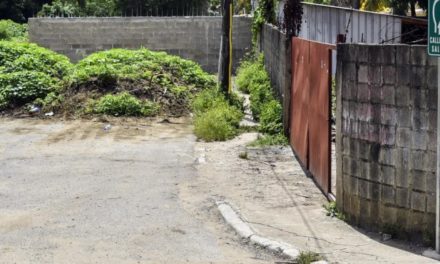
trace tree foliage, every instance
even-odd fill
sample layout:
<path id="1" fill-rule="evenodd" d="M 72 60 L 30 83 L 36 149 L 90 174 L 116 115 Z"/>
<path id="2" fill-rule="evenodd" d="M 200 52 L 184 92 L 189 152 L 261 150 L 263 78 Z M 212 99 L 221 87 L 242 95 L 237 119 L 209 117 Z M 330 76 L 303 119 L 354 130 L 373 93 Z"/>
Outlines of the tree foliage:
<path id="1" fill-rule="evenodd" d="M 301 28 L 303 11 L 301 1 L 299 0 L 287 0 L 285 5 L 284 8 L 284 21 L 282 26 L 286 33 L 289 40 L 292 36 L 297 36 Z"/>
<path id="2" fill-rule="evenodd" d="M 394 15 L 399 15 L 406 16 L 410 10 L 411 16 L 416 16 L 416 8 L 417 6 L 425 10 L 427 9 L 428 0 L 361 0 L 361 9 L 371 11 L 384 11 L 388 9 L 392 9 Z"/>
<path id="3" fill-rule="evenodd" d="M 211 2 L 215 2 L 220 0 L 164 0 L 0 0 L 0 19 L 10 19 L 16 22 L 26 22 L 28 18 L 33 16 L 40 12 L 40 15 L 55 16 L 70 16 L 74 15 L 89 16 L 94 16 L 135 15 L 137 16 L 150 14 L 155 15 L 167 14 L 182 15 L 194 13 L 200 14 L 207 11 L 208 7 Z M 237 0 L 239 10 L 247 7 L 246 0 Z"/>

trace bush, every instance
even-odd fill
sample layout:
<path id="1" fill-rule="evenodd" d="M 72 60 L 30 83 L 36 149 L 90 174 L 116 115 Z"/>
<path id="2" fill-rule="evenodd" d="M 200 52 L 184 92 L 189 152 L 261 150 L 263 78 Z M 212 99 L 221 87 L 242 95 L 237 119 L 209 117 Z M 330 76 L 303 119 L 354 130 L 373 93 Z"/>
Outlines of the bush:
<path id="1" fill-rule="evenodd" d="M 238 127 L 242 117 L 242 113 L 234 107 L 232 107 L 227 104 L 223 104 L 208 110 L 207 112 L 200 115 L 196 117 L 195 122 L 195 129 L 194 131 L 197 137 L 209 142 L 212 141 L 223 141 L 235 137 L 238 133 Z"/>
<path id="2" fill-rule="evenodd" d="M 33 44 L 11 41 L 0 41 L 0 93 L 3 101 L 2 108 L 14 107 L 29 103 L 38 98 L 44 98 L 48 93 L 58 91 L 63 85 L 63 78 L 68 75 L 71 69 L 71 65 L 67 57 L 58 54 Z"/>
<path id="3" fill-rule="evenodd" d="M 142 101 L 133 96 L 126 92 L 115 95 L 109 94 L 102 97 L 97 101 L 93 111 L 96 113 L 105 114 L 117 116 L 152 116 L 156 114 L 160 110 L 157 104 L 147 101 Z"/>
<path id="4" fill-rule="evenodd" d="M 243 116 L 243 111 L 234 105 L 239 105 L 239 101 L 234 94 L 230 98 L 235 98 L 228 101 L 223 94 L 216 89 L 212 88 L 201 92 L 195 97 L 192 103 L 192 108 L 195 115 L 194 130 L 197 137 L 207 141 L 223 141 L 232 138 L 238 134 L 238 130 L 239 124 Z M 236 102 L 232 106 L 230 101 Z"/>
<path id="5" fill-rule="evenodd" d="M 6 40 L 23 41 L 27 41 L 28 37 L 27 26 L 26 24 L 22 24 L 16 23 L 11 20 L 0 20 L 0 40 Z"/>
<path id="6" fill-rule="evenodd" d="M 280 134 L 283 133 L 282 112 L 282 108 L 281 104 L 277 101 L 273 100 L 263 105 L 261 114 L 260 119 L 260 132 L 272 135 Z"/>
<path id="7" fill-rule="evenodd" d="M 227 104 L 227 103 L 223 94 L 215 88 L 210 88 L 212 89 L 208 89 L 204 90 L 197 94 L 197 96 L 193 99 L 192 104 L 192 109 L 194 113 L 196 116 L 204 113 L 210 109 L 214 108 L 221 104 Z"/>

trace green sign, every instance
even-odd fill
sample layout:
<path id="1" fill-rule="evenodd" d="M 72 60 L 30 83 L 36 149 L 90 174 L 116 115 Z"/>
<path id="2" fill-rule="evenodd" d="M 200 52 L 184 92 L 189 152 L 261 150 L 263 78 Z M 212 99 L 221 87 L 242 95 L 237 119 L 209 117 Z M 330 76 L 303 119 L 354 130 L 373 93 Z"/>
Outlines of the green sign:
<path id="1" fill-rule="evenodd" d="M 440 0 L 429 0 L 428 11 L 428 19 L 429 17 L 428 24 L 428 54 L 432 56 L 440 56 Z"/>

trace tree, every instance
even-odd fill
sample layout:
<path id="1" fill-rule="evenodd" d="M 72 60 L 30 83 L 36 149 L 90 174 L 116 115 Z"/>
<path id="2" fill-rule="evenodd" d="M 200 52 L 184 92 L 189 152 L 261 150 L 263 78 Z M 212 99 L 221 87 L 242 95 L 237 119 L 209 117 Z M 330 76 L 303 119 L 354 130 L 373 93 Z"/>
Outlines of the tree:
<path id="1" fill-rule="evenodd" d="M 24 22 L 26 19 L 23 13 L 23 10 L 25 5 L 25 1 L 23 0 L 0 0 L 0 19 L 10 19 L 16 22 Z"/>

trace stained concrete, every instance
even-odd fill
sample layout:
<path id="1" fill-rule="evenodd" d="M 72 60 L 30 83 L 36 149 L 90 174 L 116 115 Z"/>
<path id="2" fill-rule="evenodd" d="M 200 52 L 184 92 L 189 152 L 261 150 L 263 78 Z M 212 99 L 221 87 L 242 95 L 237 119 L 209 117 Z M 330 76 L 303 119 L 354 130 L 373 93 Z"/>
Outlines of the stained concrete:
<path id="1" fill-rule="evenodd" d="M 178 120 L 179 124 L 158 123 L 154 121 L 129 120 L 112 123 L 110 130 L 104 130 L 106 123 L 86 121 L 68 121 L 14 120 L 0 119 L 0 233 L 0 263 L 119 263 L 273 263 L 274 257 L 262 254 L 250 247 L 245 247 L 223 223 L 216 211 L 204 210 L 203 218 L 185 210 L 179 197 L 179 186 L 190 182 L 198 175 L 194 165 L 194 148 L 195 140 L 187 121 Z"/>

